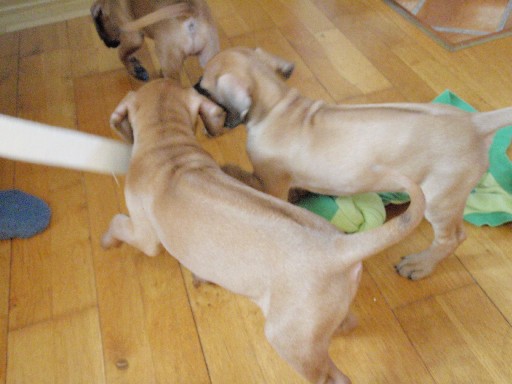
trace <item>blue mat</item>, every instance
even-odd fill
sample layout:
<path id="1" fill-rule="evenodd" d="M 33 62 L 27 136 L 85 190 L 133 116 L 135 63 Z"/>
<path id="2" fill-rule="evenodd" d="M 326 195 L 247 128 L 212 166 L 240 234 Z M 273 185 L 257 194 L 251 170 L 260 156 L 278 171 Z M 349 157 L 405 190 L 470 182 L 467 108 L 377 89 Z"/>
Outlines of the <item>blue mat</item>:
<path id="1" fill-rule="evenodd" d="M 36 197 L 18 190 L 7 190 L 5 191 L 0 191 L 0 240 L 16 238 L 29 238 L 42 231 L 49 225 L 51 215 L 51 211 L 48 205 L 42 200 Z"/>

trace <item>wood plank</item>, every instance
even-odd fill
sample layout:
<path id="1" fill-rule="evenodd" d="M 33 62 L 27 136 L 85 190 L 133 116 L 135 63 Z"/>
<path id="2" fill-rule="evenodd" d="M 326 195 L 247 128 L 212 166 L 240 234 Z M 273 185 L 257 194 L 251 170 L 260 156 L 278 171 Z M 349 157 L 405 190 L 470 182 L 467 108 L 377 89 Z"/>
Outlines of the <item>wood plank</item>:
<path id="1" fill-rule="evenodd" d="M 222 28 L 229 38 L 242 35 L 248 33 L 270 28 L 274 27 L 272 20 L 265 10 L 256 2 L 249 2 L 242 0 L 225 0 L 230 6 L 232 12 L 226 17 L 222 17 L 217 20 L 220 28 Z"/>
<path id="2" fill-rule="evenodd" d="M 159 256 L 151 258 L 139 254 L 135 262 L 141 286 L 146 328 L 151 349 L 157 383 L 210 383 L 207 367 L 204 359 L 193 316 L 189 306 L 187 293 L 179 264 L 174 258 L 165 252 Z"/>
<path id="3" fill-rule="evenodd" d="M 333 29 L 317 33 L 315 36 L 323 48 L 328 58 L 336 69 L 347 81 L 355 86 L 364 93 L 370 93 L 389 88 L 391 85 L 387 79 L 372 64 L 338 29 Z"/>
<path id="4" fill-rule="evenodd" d="M 438 383 L 485 382 L 508 383 L 512 374 L 512 368 L 509 363 L 512 356 L 512 337 L 509 324 L 477 285 L 472 285 L 407 306 L 396 311 L 399 320 Z"/>
<path id="5" fill-rule="evenodd" d="M 69 45 L 72 52 L 72 73 L 74 78 L 102 72 L 105 72 L 119 69 L 124 67 L 118 57 L 117 50 L 107 48 L 96 32 L 94 24 L 90 16 L 86 16 L 70 20 L 66 22 L 69 38 Z"/>
<path id="6" fill-rule="evenodd" d="M 105 383 L 101 348 L 99 323 L 97 309 L 93 307 L 71 315 L 40 323 L 12 331 L 9 335 L 9 355 L 7 383 L 46 383 L 50 384 L 84 383 Z"/>
<path id="7" fill-rule="evenodd" d="M 478 227 L 467 225 L 466 227 L 468 238 L 460 247 L 457 252 L 461 261 L 492 302 L 498 307 L 505 318 L 512 324 L 512 298 L 510 294 L 512 290 L 512 259 L 509 250 L 511 249 L 510 230 L 510 226 L 505 226 L 497 228 L 482 227 Z"/>
<path id="8" fill-rule="evenodd" d="M 37 55 L 43 53 L 48 53 L 54 50 L 64 49 L 69 48 L 69 42 L 65 23 L 57 23 L 55 24 L 46 25 L 28 30 L 23 30 L 19 32 L 20 38 L 20 57 L 25 57 L 33 55 Z M 67 67 L 65 71 L 70 71 Z"/>

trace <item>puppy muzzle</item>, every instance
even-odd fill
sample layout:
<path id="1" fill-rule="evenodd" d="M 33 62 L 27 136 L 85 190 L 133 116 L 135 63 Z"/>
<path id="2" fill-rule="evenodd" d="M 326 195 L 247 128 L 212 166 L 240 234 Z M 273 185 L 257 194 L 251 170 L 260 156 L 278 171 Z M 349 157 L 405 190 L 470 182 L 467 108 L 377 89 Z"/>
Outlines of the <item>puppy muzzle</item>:
<path id="1" fill-rule="evenodd" d="M 221 107 L 226 113 L 226 118 L 224 123 L 224 127 L 231 129 L 235 128 L 239 125 L 245 123 L 245 119 L 242 118 L 239 112 L 234 110 L 231 108 L 216 101 L 207 90 L 200 85 L 202 78 L 202 76 L 198 81 L 193 87 L 198 93 L 206 97 Z"/>

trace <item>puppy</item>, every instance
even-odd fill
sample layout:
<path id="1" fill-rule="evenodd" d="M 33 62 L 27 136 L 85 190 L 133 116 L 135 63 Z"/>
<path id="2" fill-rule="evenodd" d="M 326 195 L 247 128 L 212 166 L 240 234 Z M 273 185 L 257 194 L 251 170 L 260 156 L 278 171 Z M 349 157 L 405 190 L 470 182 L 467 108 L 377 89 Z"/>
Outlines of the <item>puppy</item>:
<path id="1" fill-rule="evenodd" d="M 362 260 L 402 239 L 421 221 L 425 204 L 421 189 L 405 177 L 391 173 L 382 167 L 374 167 L 375 176 L 392 178 L 412 195 L 412 203 L 406 212 L 374 230 L 352 235 L 345 235 L 316 215 L 259 191 L 225 174 L 210 155 L 202 149 L 194 134 L 197 113 L 201 114 L 208 132 L 218 131 L 224 122 L 224 113 L 219 107 L 190 88 L 183 89 L 169 80 L 162 79 L 148 83 L 136 92 L 129 93 L 112 114 L 111 126 L 134 145 L 130 167 L 126 178 L 125 195 L 130 216 L 116 214 L 101 241 L 105 249 L 125 242 L 152 256 L 158 255 L 160 244 L 201 280 L 209 281 L 252 299 L 261 309 L 266 318 L 265 335 L 277 352 L 302 375 L 314 383 L 350 383 L 349 379 L 338 370 L 327 354 L 331 337 L 338 328 L 345 331 L 354 325 L 354 320 L 348 311 L 357 289 L 362 268 Z M 239 174 L 231 168 L 230 173 Z"/>
<path id="2" fill-rule="evenodd" d="M 428 276 L 440 261 L 453 252 L 465 238 L 463 223 L 463 211 L 468 196 L 488 167 L 488 151 L 494 131 L 512 123 L 512 107 L 486 113 L 466 113 L 454 107 L 434 104 L 333 105 L 305 98 L 295 89 L 289 88 L 284 81 L 293 72 L 293 64 L 260 49 L 234 48 L 220 53 L 209 62 L 196 88 L 227 110 L 227 126 L 232 127 L 245 122 L 248 130 L 247 150 L 257 176 L 262 182 L 266 191 L 275 196 L 286 199 L 289 188 L 300 188 L 321 194 L 344 195 L 374 191 L 393 191 L 397 190 L 396 178 L 377 177 L 371 166 L 377 164 L 394 170 L 420 184 L 427 200 L 426 217 L 433 227 L 435 237 L 431 246 L 422 252 L 404 257 L 396 267 L 399 274 L 414 280 Z"/>
<path id="3" fill-rule="evenodd" d="M 167 0 L 160 1 L 152 0 L 96 0 L 90 9 L 98 34 L 107 47 L 118 48 L 119 57 L 131 75 L 143 81 L 149 80 L 149 74 L 133 54 L 142 46 L 145 34 L 154 40 L 157 55 L 161 65 L 163 77 L 178 79 L 184 61 L 188 56 L 197 55 L 202 66 L 219 51 L 219 45 L 218 34 L 207 4 L 204 0 L 191 0 L 187 1 Z"/>

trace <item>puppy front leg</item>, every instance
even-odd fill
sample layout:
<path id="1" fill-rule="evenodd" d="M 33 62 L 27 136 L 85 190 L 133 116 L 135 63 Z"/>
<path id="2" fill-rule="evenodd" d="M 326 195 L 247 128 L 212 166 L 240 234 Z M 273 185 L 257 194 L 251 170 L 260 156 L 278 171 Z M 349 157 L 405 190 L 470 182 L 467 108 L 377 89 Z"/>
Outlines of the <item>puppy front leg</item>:
<path id="1" fill-rule="evenodd" d="M 122 242 L 130 243 L 128 241 L 132 238 L 133 230 L 131 221 L 129 217 L 123 214 L 116 214 L 111 221 L 109 228 L 102 237 L 101 244 L 104 249 L 108 249 L 112 247 L 116 247 L 120 246 Z"/>
<path id="2" fill-rule="evenodd" d="M 101 240 L 101 244 L 104 249 L 108 249 L 112 247 L 119 247 L 123 241 L 124 242 L 140 250 L 149 256 L 155 256 L 159 254 L 160 250 L 160 243 L 153 233 L 137 233 L 132 221 L 131 218 L 123 214 L 116 214 L 111 222 L 108 231 L 103 236 Z"/>
<path id="3" fill-rule="evenodd" d="M 142 81 L 149 81 L 149 75 L 145 68 L 141 64 L 137 58 L 133 55 L 136 51 L 140 49 L 144 41 L 142 33 L 138 32 L 127 32 L 121 35 L 121 44 L 118 49 L 118 54 L 120 59 L 130 74 L 136 78 Z"/>

